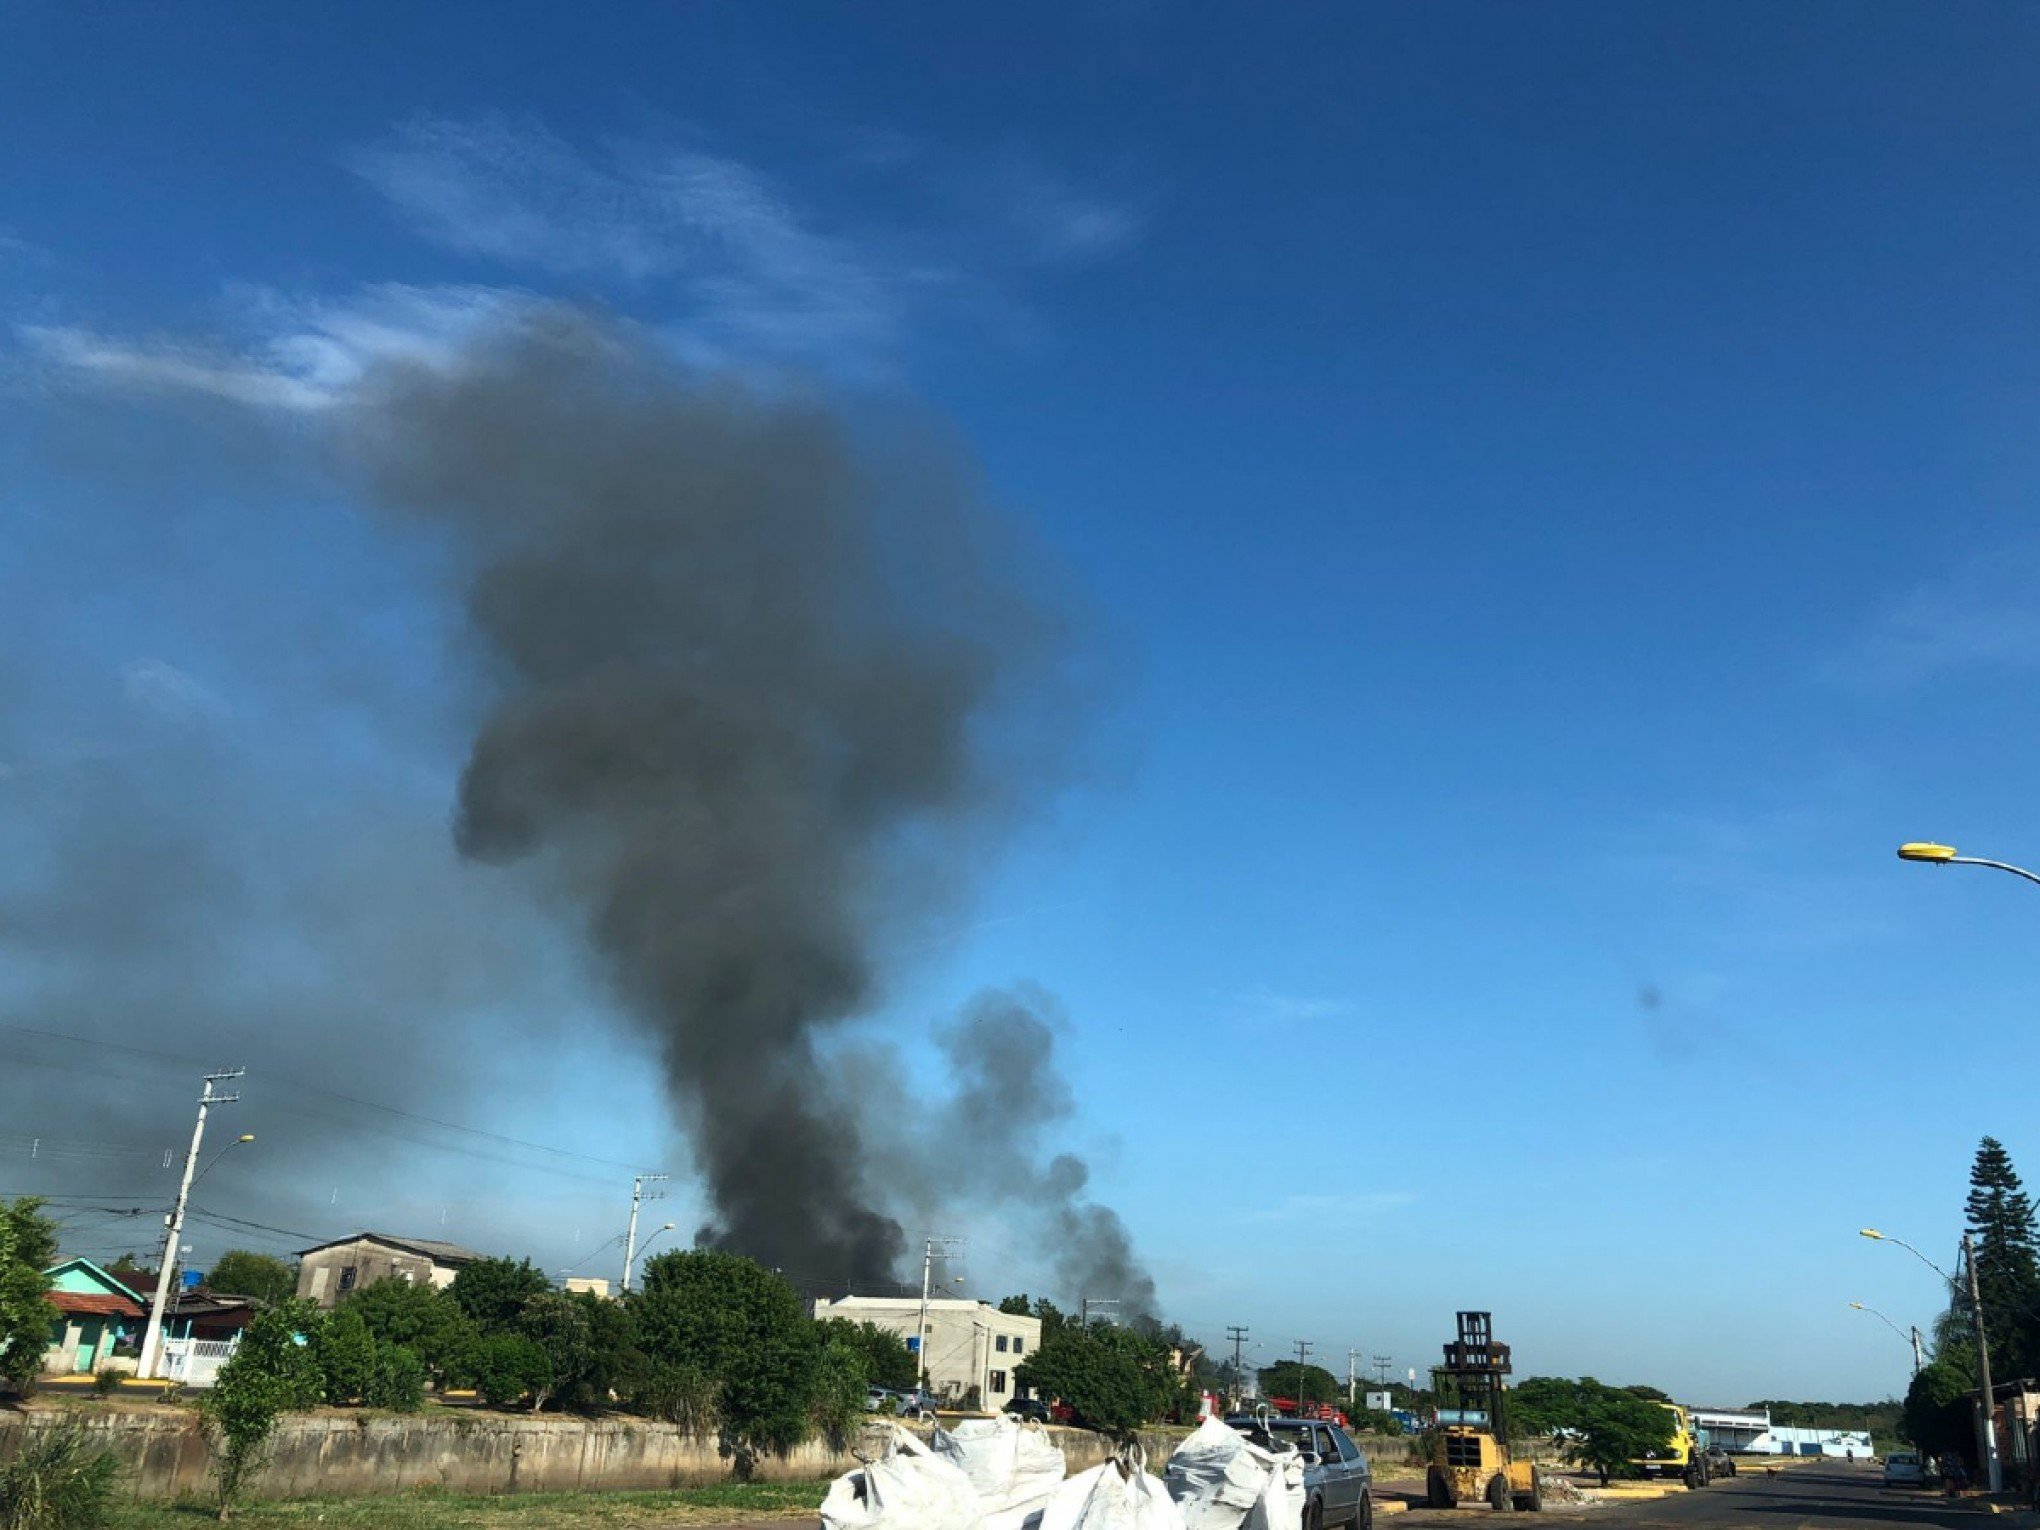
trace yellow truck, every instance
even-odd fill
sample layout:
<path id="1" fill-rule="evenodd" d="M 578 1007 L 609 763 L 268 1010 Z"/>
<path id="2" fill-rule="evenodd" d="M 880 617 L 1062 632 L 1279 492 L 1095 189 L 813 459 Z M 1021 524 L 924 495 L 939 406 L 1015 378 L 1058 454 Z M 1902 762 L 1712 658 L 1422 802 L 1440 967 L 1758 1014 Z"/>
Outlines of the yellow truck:
<path id="1" fill-rule="evenodd" d="M 1692 1425 L 1688 1411 L 1677 1403 L 1664 1402 L 1657 1404 L 1672 1414 L 1674 1423 L 1671 1443 L 1665 1449 L 1648 1453 L 1644 1458 L 1632 1462 L 1645 1477 L 1681 1478 L 1689 1489 L 1697 1489 L 1709 1485 L 1710 1474 L 1703 1448 Z"/>

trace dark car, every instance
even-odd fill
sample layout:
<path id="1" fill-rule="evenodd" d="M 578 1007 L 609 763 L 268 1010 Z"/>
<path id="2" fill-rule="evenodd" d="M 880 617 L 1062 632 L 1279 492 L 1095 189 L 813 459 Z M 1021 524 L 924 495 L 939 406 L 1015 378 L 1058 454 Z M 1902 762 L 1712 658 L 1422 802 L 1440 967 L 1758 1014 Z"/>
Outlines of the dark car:
<path id="1" fill-rule="evenodd" d="M 1053 1415 L 1048 1403 L 1036 1398 L 1017 1398 L 1007 1403 L 1003 1411 L 1024 1421 L 1037 1421 L 1045 1424 L 1053 1421 Z"/>
<path id="2" fill-rule="evenodd" d="M 1710 1477 L 1734 1477 L 1738 1471 L 1734 1456 L 1721 1447 L 1711 1446 L 1705 1452 L 1705 1462 Z"/>
<path id="3" fill-rule="evenodd" d="M 1275 1450 L 1295 1450 L 1303 1453 L 1305 1504 L 1302 1523 L 1305 1530 L 1324 1530 L 1330 1526 L 1351 1526 L 1355 1530 L 1372 1530 L 1371 1468 L 1366 1457 L 1340 1427 L 1326 1422 L 1295 1418 L 1235 1416 L 1226 1422 L 1257 1443 Z"/>

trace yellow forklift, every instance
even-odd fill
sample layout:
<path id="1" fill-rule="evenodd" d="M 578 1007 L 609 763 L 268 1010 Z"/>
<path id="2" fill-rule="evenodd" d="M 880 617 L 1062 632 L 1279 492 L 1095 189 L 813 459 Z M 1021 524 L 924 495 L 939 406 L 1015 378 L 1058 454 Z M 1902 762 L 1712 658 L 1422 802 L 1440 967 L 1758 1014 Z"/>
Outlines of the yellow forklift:
<path id="1" fill-rule="evenodd" d="M 1542 1483 L 1535 1463 L 1513 1461 L 1508 1444 L 1505 1377 L 1512 1372 L 1509 1346 L 1493 1341 L 1491 1313 L 1462 1311 L 1457 1314 L 1458 1339 L 1444 1346 L 1445 1364 L 1434 1372 L 1441 1411 L 1430 1438 L 1431 1457 L 1427 1477 L 1427 1504 L 1434 1508 L 1457 1508 L 1461 1503 L 1483 1501 L 1498 1511 L 1543 1509 Z M 1449 1419 L 1441 1404 L 1448 1391 L 1459 1405 Z"/>

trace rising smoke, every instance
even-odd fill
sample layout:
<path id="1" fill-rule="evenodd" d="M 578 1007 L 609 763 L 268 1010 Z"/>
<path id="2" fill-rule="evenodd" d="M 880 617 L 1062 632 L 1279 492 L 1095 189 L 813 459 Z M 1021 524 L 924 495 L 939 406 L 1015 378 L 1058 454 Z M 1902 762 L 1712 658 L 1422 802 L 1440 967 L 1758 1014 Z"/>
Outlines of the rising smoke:
<path id="1" fill-rule="evenodd" d="M 818 1283 L 847 1285 L 896 1279 L 904 1240 L 856 1090 L 827 1056 L 831 1030 L 874 1009 L 891 945 L 961 893 L 988 837 L 1050 786 L 1072 655 L 1063 608 L 1015 572 L 968 473 L 950 447 L 924 433 L 872 442 L 815 400 L 702 381 L 610 325 L 558 313 L 477 348 L 456 367 L 395 366 L 370 379 L 343 424 L 345 458 L 386 513 L 451 533 L 468 617 L 495 690 L 460 779 L 454 838 L 473 861 L 518 866 L 586 931 L 623 1008 L 653 1041 L 716 1214 L 698 1235 Z M 1053 1225 L 1072 1288 L 1120 1291 L 1146 1311 L 1154 1295 L 1115 1213 L 1083 1199 L 1088 1170 L 1073 1156 L 1036 1164 L 1039 1128 L 1071 1113 L 1045 1021 L 1015 999 L 986 998 L 946 1035 L 973 1187 L 1032 1207 Z"/>

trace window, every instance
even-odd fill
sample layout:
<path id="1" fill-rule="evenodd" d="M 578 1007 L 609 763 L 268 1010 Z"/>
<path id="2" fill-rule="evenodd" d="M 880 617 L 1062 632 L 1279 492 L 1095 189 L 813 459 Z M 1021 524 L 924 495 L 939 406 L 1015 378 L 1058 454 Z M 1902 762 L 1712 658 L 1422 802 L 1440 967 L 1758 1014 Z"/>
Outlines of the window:
<path id="1" fill-rule="evenodd" d="M 1003 1395 L 1008 1389 L 1006 1372 L 1001 1370 L 994 1370 L 989 1373 L 989 1388 L 992 1393 Z"/>
<path id="2" fill-rule="evenodd" d="M 354 1288 L 357 1277 L 357 1266 L 349 1265 L 341 1268 L 338 1286 L 339 1292 L 348 1292 Z"/>
<path id="3" fill-rule="evenodd" d="M 1012 1338 L 1011 1353 L 1018 1354 L 1024 1352 L 1024 1338 L 1016 1336 Z"/>
<path id="4" fill-rule="evenodd" d="M 1005 1334 L 996 1336 L 995 1347 L 998 1352 L 1007 1352 L 1008 1348 L 1008 1338 Z"/>

